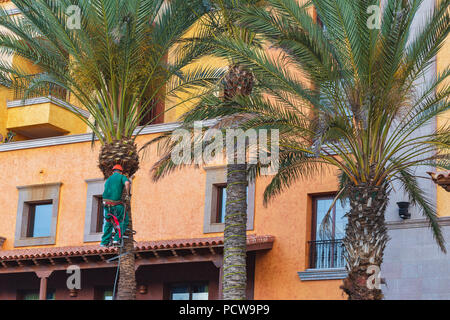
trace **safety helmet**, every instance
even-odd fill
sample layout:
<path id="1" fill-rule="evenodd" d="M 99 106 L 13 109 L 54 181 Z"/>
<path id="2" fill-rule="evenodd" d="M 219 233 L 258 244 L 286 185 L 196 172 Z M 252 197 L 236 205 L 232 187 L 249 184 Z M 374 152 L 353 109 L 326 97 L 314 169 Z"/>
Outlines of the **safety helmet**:
<path id="1" fill-rule="evenodd" d="M 123 171 L 123 167 L 119 164 L 118 164 L 113 167 L 113 171 L 116 170 L 118 170 Z"/>

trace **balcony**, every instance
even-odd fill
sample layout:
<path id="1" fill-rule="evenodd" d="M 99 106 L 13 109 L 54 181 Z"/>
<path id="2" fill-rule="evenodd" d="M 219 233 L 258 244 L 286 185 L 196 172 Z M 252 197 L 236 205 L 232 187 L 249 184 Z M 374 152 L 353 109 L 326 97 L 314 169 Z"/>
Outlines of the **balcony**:
<path id="1" fill-rule="evenodd" d="M 89 117 L 89 113 L 82 109 L 75 107 L 68 102 L 70 97 L 67 91 L 60 87 L 49 84 L 48 86 L 31 95 L 25 96 L 25 89 L 14 89 L 14 101 L 7 101 L 7 129 L 12 131 L 19 135 L 23 139 L 32 139 L 59 136 L 69 134 L 77 134 L 86 132 L 86 126 L 81 119 L 76 116 L 73 111 L 81 113 L 85 118 Z M 24 82 L 24 88 L 28 86 L 31 77 Z"/>
<path id="2" fill-rule="evenodd" d="M 337 280 L 347 278 L 347 272 L 345 268 L 346 264 L 345 258 L 344 256 L 345 250 L 342 239 L 335 239 L 331 240 L 308 241 L 309 249 L 309 260 L 308 269 L 297 273 L 302 281 L 321 280 Z"/>
<path id="3" fill-rule="evenodd" d="M 46 87 L 39 90 L 30 94 L 26 97 L 27 99 L 43 97 L 44 96 L 49 96 L 65 101 L 69 101 L 70 95 L 67 90 L 63 88 L 53 84 L 47 84 Z M 30 84 L 31 77 L 23 81 L 23 88 L 14 88 L 14 100 L 22 100 L 25 98 L 26 88 Z"/>
<path id="4" fill-rule="evenodd" d="M 328 240 L 310 241 L 309 244 L 310 253 L 309 266 L 310 269 L 322 269 L 341 268 L 345 268 L 345 260 L 344 255 L 345 249 L 341 238 L 335 240 Z"/>

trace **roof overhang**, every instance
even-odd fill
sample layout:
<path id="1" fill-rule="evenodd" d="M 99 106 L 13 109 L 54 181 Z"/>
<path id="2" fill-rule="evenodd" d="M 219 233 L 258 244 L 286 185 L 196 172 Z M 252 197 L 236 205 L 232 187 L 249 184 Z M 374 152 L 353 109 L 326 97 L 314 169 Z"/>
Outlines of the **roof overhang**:
<path id="1" fill-rule="evenodd" d="M 0 251 L 0 274 L 65 270 L 71 265 L 77 265 L 82 269 L 109 268 L 117 265 L 117 259 L 112 262 L 106 261 L 118 254 L 118 248 L 107 248 L 96 245 L 89 246 L 69 247 L 58 247 L 23 249 L 4 251 Z M 222 261 L 223 245 L 223 237 L 215 237 L 213 238 L 199 238 L 141 242 L 137 242 L 135 246 L 136 269 L 144 265 L 148 265 L 210 261 L 218 265 Z M 271 250 L 275 237 L 267 235 L 263 236 L 249 235 L 247 239 L 247 251 Z"/>
<path id="2" fill-rule="evenodd" d="M 450 192 L 450 171 L 446 171 L 442 172 L 435 172 L 437 173 L 431 172 L 427 172 L 431 177 L 434 182 L 440 186 L 445 190 L 448 192 Z"/>

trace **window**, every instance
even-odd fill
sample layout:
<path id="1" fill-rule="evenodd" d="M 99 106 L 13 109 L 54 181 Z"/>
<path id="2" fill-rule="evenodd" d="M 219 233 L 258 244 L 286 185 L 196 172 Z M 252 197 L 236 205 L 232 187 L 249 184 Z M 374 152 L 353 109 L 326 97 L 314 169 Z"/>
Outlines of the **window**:
<path id="1" fill-rule="evenodd" d="M 18 300 L 39 300 L 39 291 L 37 290 L 30 290 L 28 291 L 20 291 L 18 294 Z M 48 290 L 47 293 L 46 300 L 55 300 L 55 291 L 53 290 Z"/>
<path id="2" fill-rule="evenodd" d="M 206 175 L 206 182 L 204 216 L 204 233 L 209 233 L 224 232 L 224 223 L 226 204 L 226 166 L 217 166 L 215 167 L 205 167 Z M 255 196 L 255 186 L 254 182 L 249 182 L 247 189 L 247 230 L 253 230 Z"/>
<path id="3" fill-rule="evenodd" d="M 95 202 L 96 216 L 96 221 L 95 226 L 93 226 L 95 230 L 95 232 L 100 233 L 103 231 L 104 217 L 104 212 L 103 199 L 101 195 L 97 195 L 99 196 L 94 196 L 93 202 L 94 201 Z"/>
<path id="4" fill-rule="evenodd" d="M 227 185 L 225 184 L 221 184 L 213 186 L 216 188 L 217 200 L 216 213 L 214 223 L 225 223 L 226 206 L 227 196 Z M 247 188 L 247 201 L 248 199 L 248 186 Z"/>
<path id="5" fill-rule="evenodd" d="M 16 227 L 14 243 L 15 247 L 42 245 L 48 245 L 55 244 L 56 229 L 58 212 L 59 195 L 61 183 L 54 183 L 56 184 L 37 185 L 17 187 L 19 194 L 19 200 L 16 219 Z"/>
<path id="6" fill-rule="evenodd" d="M 325 197 L 317 197 L 313 198 L 312 241 L 310 241 L 310 268 L 316 269 L 335 268 L 342 268 L 345 266 L 344 251 L 342 240 L 345 234 L 345 229 L 347 222 L 345 215 L 350 209 L 348 202 L 339 200 L 337 202 L 330 211 L 329 222 L 326 228 L 321 227 L 326 215 L 333 203 L 334 196 L 327 196 Z"/>
<path id="7" fill-rule="evenodd" d="M 105 290 L 103 293 L 103 299 L 101 300 L 113 300 L 113 291 L 111 290 Z"/>
<path id="8" fill-rule="evenodd" d="M 86 204 L 85 215 L 84 238 L 84 242 L 93 242 L 100 241 L 102 235 L 104 219 L 103 208 L 103 201 L 102 196 L 104 189 L 104 179 L 91 179 L 86 181 L 87 185 Z"/>
<path id="9" fill-rule="evenodd" d="M 146 125 L 163 123 L 164 121 L 164 110 L 165 106 L 164 99 L 154 99 L 148 104 L 147 109 L 143 114 L 143 118 L 140 120 L 139 125 L 141 126 Z"/>
<path id="10" fill-rule="evenodd" d="M 338 200 L 336 204 L 332 209 L 330 213 L 330 220 L 329 227 L 324 233 L 321 229 L 321 225 L 328 211 L 333 204 L 334 196 L 327 197 L 314 197 L 314 220 L 315 220 L 313 229 L 314 239 L 312 240 L 319 240 L 342 239 L 345 234 L 345 227 L 347 223 L 347 219 L 344 215 L 350 210 L 348 203 Z"/>
<path id="11" fill-rule="evenodd" d="M 110 287 L 95 287 L 94 290 L 94 300 L 113 300 L 113 289 Z"/>
<path id="12" fill-rule="evenodd" d="M 47 201 L 39 203 L 27 203 L 26 205 L 28 208 L 29 213 L 28 216 L 28 224 L 27 237 L 49 237 L 51 234 L 51 224 L 52 214 L 53 208 L 52 201 Z"/>
<path id="13" fill-rule="evenodd" d="M 208 285 L 205 283 L 189 283 L 187 284 L 176 284 L 170 286 L 170 300 L 208 300 L 209 296 L 208 295 Z"/>
<path id="14" fill-rule="evenodd" d="M 214 185 L 217 189 L 217 201 L 216 218 L 214 222 L 217 223 L 224 223 L 225 221 L 226 207 L 226 199 L 227 199 L 226 195 L 226 191 L 227 185 Z"/>

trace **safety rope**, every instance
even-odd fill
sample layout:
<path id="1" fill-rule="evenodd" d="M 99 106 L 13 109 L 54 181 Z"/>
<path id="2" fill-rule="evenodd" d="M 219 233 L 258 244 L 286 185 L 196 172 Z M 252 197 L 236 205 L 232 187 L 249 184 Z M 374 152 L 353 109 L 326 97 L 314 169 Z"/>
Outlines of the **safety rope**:
<path id="1" fill-rule="evenodd" d="M 119 251 L 118 262 L 116 273 L 113 290 L 113 300 L 116 300 L 116 292 L 117 284 L 120 268 L 121 258 L 123 250 L 123 244 L 124 242 L 122 237 L 121 246 L 121 247 Z"/>
<path id="2" fill-rule="evenodd" d="M 115 300 L 116 300 L 116 291 L 118 279 L 120 269 L 121 259 L 122 254 L 123 256 L 124 241 L 125 231 L 127 230 L 120 230 L 120 224 L 118 227 L 121 232 L 121 240 L 120 249 L 118 255 L 118 263 L 116 273 L 113 290 L 113 295 L 112 299 Z M 127 207 L 126 203 L 123 204 L 124 208 L 124 213 L 122 221 L 122 223 L 124 222 L 127 212 L 126 207 L 127 209 Z"/>

